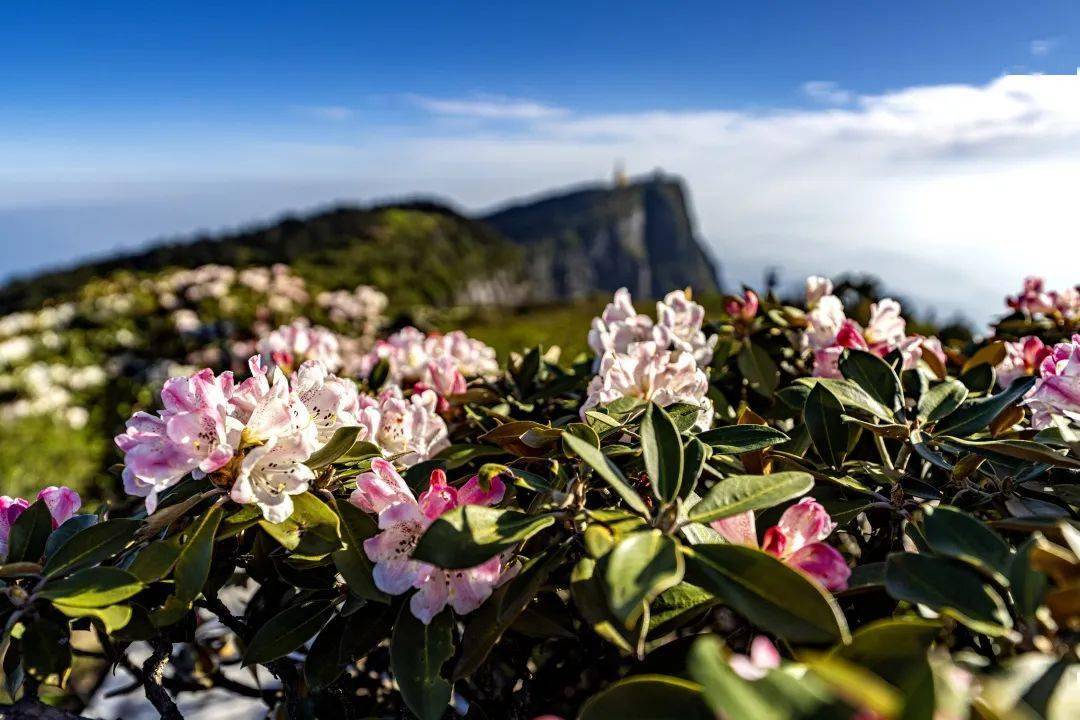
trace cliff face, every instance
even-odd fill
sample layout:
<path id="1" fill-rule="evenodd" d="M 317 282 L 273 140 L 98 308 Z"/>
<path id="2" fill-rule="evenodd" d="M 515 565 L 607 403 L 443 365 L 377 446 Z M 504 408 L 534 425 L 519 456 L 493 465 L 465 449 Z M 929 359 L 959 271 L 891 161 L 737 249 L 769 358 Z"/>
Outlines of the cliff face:
<path id="1" fill-rule="evenodd" d="M 626 287 L 638 296 L 659 297 L 672 289 L 689 286 L 704 292 L 719 290 L 715 266 L 695 236 L 683 186 L 678 180 L 657 177 L 623 186 L 586 188 L 504 208 L 481 219 L 525 250 L 526 269 L 536 300 L 569 299 Z"/>

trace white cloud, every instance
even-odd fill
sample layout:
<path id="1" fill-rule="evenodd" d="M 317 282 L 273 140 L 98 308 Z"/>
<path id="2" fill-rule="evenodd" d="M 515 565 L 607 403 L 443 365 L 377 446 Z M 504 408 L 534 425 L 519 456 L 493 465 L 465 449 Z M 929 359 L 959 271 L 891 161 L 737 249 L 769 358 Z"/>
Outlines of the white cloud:
<path id="1" fill-rule="evenodd" d="M 840 88 L 836 82 L 830 81 L 808 81 L 802 85 L 802 90 L 805 95 L 817 101 L 825 103 L 841 105 L 849 103 L 855 97 L 852 92 Z"/>
<path id="2" fill-rule="evenodd" d="M 324 106 L 303 106 L 296 108 L 299 112 L 319 119 L 333 121 L 343 121 L 352 118 L 355 114 L 354 110 L 344 106 L 326 105 Z"/>
<path id="3" fill-rule="evenodd" d="M 436 98 L 410 94 L 408 97 L 415 105 L 432 114 L 483 119 L 502 119 L 533 120 L 563 116 L 569 113 L 566 109 L 543 104 L 532 100 L 484 95 L 467 98 Z"/>
<path id="4" fill-rule="evenodd" d="M 1037 39 L 1030 41 L 1029 48 L 1031 55 L 1037 57 L 1044 57 L 1051 53 L 1059 45 L 1058 39 L 1051 38 L 1047 39 Z"/>

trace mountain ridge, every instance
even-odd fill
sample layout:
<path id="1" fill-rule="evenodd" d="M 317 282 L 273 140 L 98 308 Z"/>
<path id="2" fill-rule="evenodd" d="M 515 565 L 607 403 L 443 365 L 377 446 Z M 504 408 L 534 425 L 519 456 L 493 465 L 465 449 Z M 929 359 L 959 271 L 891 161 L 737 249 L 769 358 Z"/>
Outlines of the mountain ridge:
<path id="1" fill-rule="evenodd" d="M 704 292 L 719 288 L 715 266 L 696 236 L 685 190 L 680 180 L 658 175 L 631 183 L 578 185 L 504 203 L 488 214 L 468 215 L 439 200 L 416 199 L 366 207 L 341 203 L 306 215 L 288 213 L 271 222 L 249 225 L 239 230 L 164 241 L 146 248 L 14 278 L 0 284 L 0 313 L 36 307 L 69 296 L 91 279 L 119 271 L 149 272 L 215 263 L 243 266 L 288 263 L 316 286 L 331 289 L 370 283 L 387 292 L 400 307 L 419 305 L 515 305 L 573 299 L 626 286 L 639 295 L 658 296 L 675 287 L 692 286 Z"/>

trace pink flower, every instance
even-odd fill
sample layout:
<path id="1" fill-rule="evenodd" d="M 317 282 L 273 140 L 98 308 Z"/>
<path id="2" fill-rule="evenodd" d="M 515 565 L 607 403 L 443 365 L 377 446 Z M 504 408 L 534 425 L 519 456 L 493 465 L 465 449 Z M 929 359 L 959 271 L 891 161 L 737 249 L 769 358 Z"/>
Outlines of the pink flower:
<path id="1" fill-rule="evenodd" d="M 767 637 L 758 635 L 752 640 L 748 655 L 732 654 L 728 660 L 731 667 L 739 676 L 748 681 L 754 681 L 763 678 L 769 670 L 780 667 L 781 657 L 775 646 Z"/>
<path id="2" fill-rule="evenodd" d="M 839 368 L 839 360 L 845 348 L 850 349 L 870 350 L 863 337 L 862 331 L 858 324 L 852 320 L 844 318 L 837 331 L 833 342 L 830 346 L 815 350 L 813 375 L 817 377 L 838 378 L 842 377 Z"/>
<path id="3" fill-rule="evenodd" d="M 126 423 L 126 432 L 115 438 L 115 443 L 125 455 L 124 460 L 125 465 L 122 475 L 125 492 L 130 495 L 146 498 L 146 511 L 152 513 L 156 508 L 158 494 L 173 486 L 196 467 L 199 463 L 186 450 L 172 441 L 166 434 L 166 424 L 162 419 L 144 412 L 138 412 Z"/>
<path id="4" fill-rule="evenodd" d="M 360 476 L 350 501 L 362 510 L 378 513 L 380 533 L 364 542 L 365 553 L 375 564 L 373 579 L 378 589 L 393 595 L 402 594 L 412 588 L 417 590 L 410 599 L 410 611 L 426 625 L 449 604 L 458 614 L 466 614 L 478 608 L 491 594 L 506 573 L 502 556 L 496 556 L 475 567 L 463 570 L 446 570 L 412 559 L 411 554 L 420 538 L 433 521 L 446 512 L 462 505 L 474 504 L 491 505 L 498 503 L 505 493 L 505 484 L 495 477 L 487 490 L 483 490 L 476 475 L 458 489 L 448 485 L 444 471 L 436 470 L 430 475 L 429 486 L 417 499 L 391 463 L 381 459 L 372 461 L 372 471 Z"/>
<path id="5" fill-rule="evenodd" d="M 29 507 L 29 503 L 24 499 L 5 496 L 0 496 L 0 560 L 6 559 L 8 550 L 11 527 L 20 515 Z"/>
<path id="6" fill-rule="evenodd" d="M 614 293 L 613 301 L 607 305 L 600 317 L 594 318 L 588 336 L 588 344 L 598 358 L 609 352 L 626 353 L 633 344 L 651 340 L 664 347 L 669 344 L 669 336 L 666 330 L 656 327 L 652 319 L 648 316 L 637 312 L 632 303 L 631 295 L 626 288 L 621 288 Z M 670 310 L 673 316 L 678 313 L 678 309 L 672 306 Z M 678 321 L 673 317 L 668 322 L 674 324 Z"/>
<path id="7" fill-rule="evenodd" d="M 823 541 L 837 527 L 825 509 L 811 497 L 806 497 L 783 513 L 778 524 L 766 530 L 760 549 L 778 558 L 787 564 L 802 571 L 819 582 L 829 590 L 843 590 L 851 573 L 841 554 Z M 758 548 L 755 519 L 752 510 L 742 514 L 714 521 L 709 525 L 729 542 Z"/>
<path id="8" fill-rule="evenodd" d="M 1080 423 L 1080 334 L 1073 336 L 1071 342 L 1058 343 L 1041 362 L 1039 378 L 1021 403 L 1031 408 L 1033 426 L 1040 429 L 1053 425 L 1060 420 Z"/>
<path id="9" fill-rule="evenodd" d="M 846 321 L 845 311 L 839 298 L 833 295 L 824 295 L 818 299 L 817 303 L 807 314 L 807 328 L 803 335 L 802 341 L 805 348 L 816 351 L 830 347 L 836 344 L 837 335 Z"/>
<path id="10" fill-rule="evenodd" d="M 1005 349 L 1005 358 L 996 366 L 997 380 L 999 385 L 1003 388 L 1008 387 L 1016 378 L 1033 374 L 1039 367 L 1044 358 L 1051 354 L 1052 349 L 1047 347 L 1040 338 L 1033 336 L 1026 336 L 1017 341 L 1004 343 Z"/>
<path id="11" fill-rule="evenodd" d="M 499 368 L 494 349 L 460 331 L 428 335 L 408 325 L 384 340 L 377 342 L 374 349 L 360 361 L 360 376 L 368 377 L 379 362 L 385 360 L 389 365 L 386 383 L 390 386 L 422 382 L 429 386 L 433 385 L 433 379 L 430 374 L 431 363 L 446 360 L 446 366 L 453 365 L 465 378 L 490 376 L 497 373 Z"/>
<path id="12" fill-rule="evenodd" d="M 1052 294 L 1046 292 L 1044 288 L 1045 282 L 1043 278 L 1035 276 L 1030 276 L 1024 279 L 1022 292 L 1016 296 L 1006 298 L 1007 305 L 1015 310 L 1020 311 L 1028 315 L 1052 313 L 1055 309 L 1055 300 Z"/>
<path id="13" fill-rule="evenodd" d="M 725 307 L 726 312 L 734 319 L 739 319 L 745 322 L 751 321 L 756 315 L 759 308 L 759 300 L 757 295 L 751 290 L 745 290 L 743 294 L 742 298 L 735 297 L 727 303 Z"/>
<path id="14" fill-rule="evenodd" d="M 48 486 L 39 492 L 38 499 L 44 502 L 48 508 L 51 516 L 53 529 L 57 528 L 73 516 L 81 508 L 81 498 L 77 492 L 67 487 Z"/>
<path id="15" fill-rule="evenodd" d="M 926 337 L 919 335 L 911 335 L 903 339 L 897 347 L 902 357 L 902 370 L 908 370 L 917 368 L 921 359 L 928 353 L 936 357 L 943 367 L 948 361 L 940 342 L 936 337 Z"/>
<path id="16" fill-rule="evenodd" d="M 458 368 L 457 364 L 453 358 L 445 356 L 429 363 L 427 374 L 430 382 L 419 382 L 414 385 L 414 392 L 421 393 L 426 390 L 433 390 L 439 397 L 437 411 L 441 413 L 445 412 L 451 408 L 447 398 L 467 392 L 467 380 Z"/>
<path id="17" fill-rule="evenodd" d="M 317 437 L 320 444 L 329 441 L 336 431 L 341 427 L 358 425 L 360 409 L 358 392 L 355 384 L 350 380 L 343 379 L 329 373 L 325 365 L 318 361 L 307 361 L 293 374 L 290 385 L 291 391 L 307 410 L 317 430 Z"/>

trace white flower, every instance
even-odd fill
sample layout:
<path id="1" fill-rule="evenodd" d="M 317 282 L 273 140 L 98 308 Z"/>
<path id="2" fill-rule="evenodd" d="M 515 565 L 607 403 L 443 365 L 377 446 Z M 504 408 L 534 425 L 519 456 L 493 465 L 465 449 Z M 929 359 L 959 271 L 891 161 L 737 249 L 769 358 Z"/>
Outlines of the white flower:
<path id="1" fill-rule="evenodd" d="M 322 363 L 317 361 L 308 361 L 301 365 L 292 378 L 292 392 L 307 409 L 313 423 L 317 429 L 317 436 L 320 443 L 328 442 L 338 428 L 348 426 L 359 426 L 360 409 L 358 392 L 356 386 L 352 381 L 331 375 Z"/>
<path id="2" fill-rule="evenodd" d="M 806 281 L 806 305 L 808 309 L 812 310 L 824 296 L 832 295 L 834 287 L 831 281 L 827 278 L 819 276 L 809 276 Z"/>
<path id="3" fill-rule="evenodd" d="M 262 445 L 251 449 L 244 458 L 230 493 L 232 500 L 240 504 L 257 504 L 267 522 L 281 523 L 293 513 L 292 495 L 300 494 L 307 491 L 309 482 L 315 478 L 314 472 L 303 463 L 310 453 L 296 436 L 274 436 Z"/>
<path id="4" fill-rule="evenodd" d="M 833 295 L 825 295 L 819 298 L 815 306 L 807 315 L 808 326 L 803 336 L 803 343 L 806 348 L 813 350 L 822 350 L 835 344 L 837 335 L 843 325 L 846 318 L 843 306 L 839 298 Z"/>
<path id="5" fill-rule="evenodd" d="M 261 339 L 258 348 L 265 361 L 293 369 L 308 360 L 318 360 L 324 363 L 331 372 L 338 370 L 342 365 L 339 341 L 335 334 L 324 328 L 310 325 L 306 320 L 300 319 L 288 325 L 281 326 Z"/>
<path id="6" fill-rule="evenodd" d="M 669 342 L 669 335 L 665 329 L 655 327 L 652 319 L 646 315 L 638 314 L 632 303 L 631 295 L 626 288 L 621 288 L 615 292 L 612 302 L 607 305 L 599 318 L 594 318 L 588 336 L 588 344 L 598 358 L 609 352 L 626 353 L 632 344 L 649 340 L 656 342 L 660 346 L 666 346 Z"/>
<path id="7" fill-rule="evenodd" d="M 898 302 L 889 298 L 885 298 L 880 301 L 871 305 L 869 322 L 864 333 L 864 337 L 870 346 L 882 344 L 890 348 L 895 347 L 901 343 L 905 337 L 906 324 L 900 314 L 901 308 Z"/>
<path id="8" fill-rule="evenodd" d="M 708 396 L 708 378 L 689 353 L 674 353 L 660 347 L 655 342 L 647 341 L 632 345 L 626 354 L 609 352 L 602 357 L 599 372 L 590 382 L 587 398 L 581 410 L 583 419 L 587 410 L 627 397 L 634 397 L 666 406 L 679 402 L 697 405 L 701 408 L 696 425 L 704 430 L 712 425 L 713 408 Z"/>
<path id="9" fill-rule="evenodd" d="M 662 302 L 657 303 L 658 326 L 667 332 L 671 345 L 676 349 L 691 353 L 700 367 L 706 367 L 711 363 L 714 349 L 719 339 L 717 335 L 707 338 L 702 330 L 704 318 L 704 307 L 690 300 L 682 289 L 667 294 Z"/>

